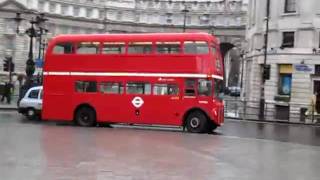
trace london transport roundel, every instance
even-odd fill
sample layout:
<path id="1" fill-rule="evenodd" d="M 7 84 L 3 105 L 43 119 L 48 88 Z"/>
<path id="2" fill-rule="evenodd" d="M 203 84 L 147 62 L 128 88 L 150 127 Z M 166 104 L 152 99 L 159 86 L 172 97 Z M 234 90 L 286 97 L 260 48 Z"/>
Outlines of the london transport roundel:
<path id="1" fill-rule="evenodd" d="M 134 107 L 139 108 L 143 105 L 144 102 L 142 98 L 140 97 L 134 97 L 132 101 L 131 101 Z"/>

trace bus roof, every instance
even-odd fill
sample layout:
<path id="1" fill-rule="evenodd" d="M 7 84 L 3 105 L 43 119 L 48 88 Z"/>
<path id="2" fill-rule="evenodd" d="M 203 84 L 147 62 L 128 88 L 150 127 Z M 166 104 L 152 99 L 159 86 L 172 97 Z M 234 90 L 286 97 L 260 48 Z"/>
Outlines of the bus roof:
<path id="1" fill-rule="evenodd" d="M 200 40 L 218 43 L 216 38 L 213 36 L 207 33 L 141 33 L 137 34 L 73 34 L 59 35 L 51 39 L 51 43 L 56 43 L 70 41 L 74 42 L 75 41 L 118 41 L 116 42 L 123 41 L 179 41 L 188 40 L 193 41 Z"/>

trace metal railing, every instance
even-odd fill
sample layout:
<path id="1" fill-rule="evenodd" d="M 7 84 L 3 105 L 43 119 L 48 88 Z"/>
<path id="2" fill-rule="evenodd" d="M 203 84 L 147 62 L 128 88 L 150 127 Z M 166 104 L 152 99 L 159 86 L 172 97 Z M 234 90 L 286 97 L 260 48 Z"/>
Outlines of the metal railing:
<path id="1" fill-rule="evenodd" d="M 265 102 L 265 108 L 264 121 L 270 121 L 291 122 L 300 123 L 313 124 L 320 120 L 320 114 L 317 114 L 314 110 L 310 109 L 310 105 L 306 104 L 302 104 L 282 102 Z M 225 109 L 225 118 L 233 118 L 247 120 L 263 120 L 259 118 L 259 101 L 252 101 L 242 100 L 237 98 L 224 99 Z"/>

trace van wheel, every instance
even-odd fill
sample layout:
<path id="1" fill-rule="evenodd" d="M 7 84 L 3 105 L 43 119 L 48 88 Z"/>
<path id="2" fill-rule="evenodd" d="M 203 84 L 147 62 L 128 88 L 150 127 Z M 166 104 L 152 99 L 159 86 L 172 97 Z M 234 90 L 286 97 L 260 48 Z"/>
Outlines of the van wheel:
<path id="1" fill-rule="evenodd" d="M 92 108 L 88 107 L 81 107 L 76 111 L 75 120 L 78 125 L 87 127 L 94 126 L 96 123 L 96 116 L 95 112 Z"/>
<path id="2" fill-rule="evenodd" d="M 36 113 L 35 109 L 31 108 L 28 108 L 26 114 L 27 119 L 30 120 L 34 120 L 36 117 Z"/>
<path id="3" fill-rule="evenodd" d="M 198 111 L 194 111 L 189 114 L 186 120 L 186 127 L 189 132 L 194 133 L 204 133 L 208 131 L 208 122 L 207 118 L 202 112 Z"/>

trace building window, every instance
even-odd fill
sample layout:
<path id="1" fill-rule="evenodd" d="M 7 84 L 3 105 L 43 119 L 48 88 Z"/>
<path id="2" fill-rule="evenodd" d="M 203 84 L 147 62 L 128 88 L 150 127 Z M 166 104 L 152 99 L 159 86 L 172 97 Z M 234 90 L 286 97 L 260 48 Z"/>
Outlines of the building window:
<path id="1" fill-rule="evenodd" d="M 320 76 L 320 65 L 315 65 L 315 75 Z"/>
<path id="2" fill-rule="evenodd" d="M 39 1 L 38 6 L 40 12 L 43 12 L 44 10 L 44 2 L 43 1 Z"/>
<path id="3" fill-rule="evenodd" d="M 201 26 L 202 25 L 206 25 L 209 24 L 209 15 L 207 14 L 205 14 L 199 17 L 200 21 Z"/>
<path id="4" fill-rule="evenodd" d="M 285 13 L 295 13 L 296 11 L 296 0 L 285 0 Z"/>
<path id="5" fill-rule="evenodd" d="M 97 83 L 94 81 L 76 81 L 75 84 L 75 88 L 76 92 L 97 92 Z"/>
<path id="6" fill-rule="evenodd" d="M 92 16 L 93 10 L 91 9 L 87 9 L 86 12 L 86 16 L 87 18 L 91 18 Z"/>
<path id="7" fill-rule="evenodd" d="M 186 16 L 186 24 L 190 25 L 191 23 L 191 16 Z"/>
<path id="8" fill-rule="evenodd" d="M 319 33 L 319 49 L 320 47 L 320 31 Z"/>
<path id="9" fill-rule="evenodd" d="M 74 7 L 73 14 L 74 12 L 74 16 L 79 16 L 80 8 L 78 7 Z"/>
<path id="10" fill-rule="evenodd" d="M 172 14 L 170 13 L 166 13 L 166 22 L 167 24 L 171 24 L 172 22 Z"/>
<path id="11" fill-rule="evenodd" d="M 116 18 L 118 21 L 122 20 L 122 14 L 123 16 L 122 12 L 118 12 L 117 11 Z"/>
<path id="12" fill-rule="evenodd" d="M 49 7 L 50 12 L 55 13 L 56 11 L 56 4 L 55 3 L 51 3 L 50 2 Z"/>
<path id="13" fill-rule="evenodd" d="M 278 94 L 281 95 L 285 95 L 290 96 L 291 94 L 292 75 L 292 65 L 288 64 L 282 64 L 280 65 L 279 66 L 279 79 Z"/>
<path id="14" fill-rule="evenodd" d="M 295 36 L 294 32 L 283 32 L 283 38 L 281 47 L 285 48 L 284 47 L 290 48 L 294 47 L 294 34 Z"/>
<path id="15" fill-rule="evenodd" d="M 66 5 L 62 5 L 61 10 L 63 15 L 68 15 L 68 6 Z"/>

